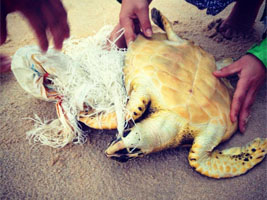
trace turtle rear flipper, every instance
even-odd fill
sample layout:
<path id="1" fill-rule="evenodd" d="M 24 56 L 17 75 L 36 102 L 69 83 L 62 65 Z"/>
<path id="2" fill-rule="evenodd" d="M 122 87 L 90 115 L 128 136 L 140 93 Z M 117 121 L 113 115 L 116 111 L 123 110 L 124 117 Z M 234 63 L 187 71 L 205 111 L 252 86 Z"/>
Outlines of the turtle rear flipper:
<path id="1" fill-rule="evenodd" d="M 178 36 L 177 35 L 173 30 L 173 28 L 169 20 L 163 15 L 162 15 L 160 11 L 155 8 L 154 7 L 151 11 L 151 17 L 154 23 L 159 26 L 162 30 L 166 32 L 168 39 L 168 40 L 178 42 L 180 44 L 182 44 L 186 42 L 187 41 L 183 39 Z"/>
<path id="2" fill-rule="evenodd" d="M 266 154 L 267 148 L 267 139 L 256 138 L 253 141 L 242 147 L 235 147 L 231 148 L 221 151 L 213 151 L 213 148 L 219 144 L 220 140 L 217 133 L 209 135 L 210 134 L 203 134 L 196 137 L 188 157 L 190 165 L 197 171 L 203 175 L 214 178 L 223 178 L 234 177 L 245 173 L 263 160 Z"/>

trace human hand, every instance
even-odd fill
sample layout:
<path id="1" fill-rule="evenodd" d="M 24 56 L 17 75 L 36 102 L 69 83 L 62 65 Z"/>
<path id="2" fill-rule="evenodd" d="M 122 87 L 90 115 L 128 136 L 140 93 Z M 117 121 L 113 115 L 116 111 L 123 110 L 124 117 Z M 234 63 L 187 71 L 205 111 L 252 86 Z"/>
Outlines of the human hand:
<path id="1" fill-rule="evenodd" d="M 2 45 L 6 41 L 7 35 L 6 16 L 10 13 L 16 11 L 20 11 L 28 20 L 35 32 L 39 43 L 40 48 L 45 52 L 48 48 L 47 30 L 50 31 L 54 41 L 55 49 L 61 49 L 63 44 L 64 39 L 69 38 L 69 28 L 67 20 L 67 14 L 60 0 L 11 0 L 13 1 L 7 0 L 1 0 L 1 39 L 0 41 Z"/>
<path id="2" fill-rule="evenodd" d="M 151 24 L 149 18 L 149 4 L 150 4 L 152 0 L 123 0 L 122 2 L 120 14 L 119 19 L 120 17 L 120 22 L 116 27 L 112 33 L 110 38 L 112 39 L 116 38 L 116 30 L 123 28 L 125 29 L 124 37 L 117 41 L 117 43 L 116 43 L 120 48 L 125 47 L 125 41 L 127 45 L 136 38 L 136 35 L 142 31 L 146 37 L 151 37 L 152 35 L 152 29 Z"/>
<path id="3" fill-rule="evenodd" d="M 4 55 L 0 54 L 0 74 L 3 73 L 7 72 L 11 70 L 11 61 L 9 57 Z"/>
<path id="4" fill-rule="evenodd" d="M 260 87 L 264 82 L 266 78 L 266 71 L 264 66 L 260 60 L 251 54 L 245 55 L 235 62 L 224 68 L 218 71 L 214 71 L 214 75 L 219 78 L 230 76 L 228 75 L 238 74 L 239 78 L 235 92 L 233 98 L 231 106 L 230 116 L 232 123 L 238 120 L 239 124 L 239 128 L 241 132 L 245 131 L 247 121 L 250 113 L 250 109 L 254 102 L 257 92 Z"/>

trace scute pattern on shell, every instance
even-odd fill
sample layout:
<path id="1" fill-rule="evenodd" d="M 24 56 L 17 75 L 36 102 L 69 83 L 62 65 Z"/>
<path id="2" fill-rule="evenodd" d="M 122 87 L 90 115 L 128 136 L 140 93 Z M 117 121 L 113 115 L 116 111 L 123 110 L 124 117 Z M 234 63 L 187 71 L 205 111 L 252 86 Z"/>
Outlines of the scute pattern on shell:
<path id="1" fill-rule="evenodd" d="M 148 40 L 140 35 L 137 40 L 132 44 L 127 54 L 125 64 L 125 81 L 127 86 L 135 79 L 143 79 L 143 83 L 150 87 L 151 92 L 154 97 L 151 106 L 172 110 L 189 122 L 191 125 L 208 124 L 210 120 L 215 118 L 219 119 L 223 126 L 227 127 L 228 130 L 232 131 L 234 125 L 228 120 L 230 119 L 223 116 L 229 116 L 231 97 L 227 89 L 221 82 L 211 74 L 216 68 L 213 56 L 204 51 L 199 47 L 192 43 L 178 46 L 168 41 L 157 40 L 158 36 L 154 36 L 156 39 Z"/>

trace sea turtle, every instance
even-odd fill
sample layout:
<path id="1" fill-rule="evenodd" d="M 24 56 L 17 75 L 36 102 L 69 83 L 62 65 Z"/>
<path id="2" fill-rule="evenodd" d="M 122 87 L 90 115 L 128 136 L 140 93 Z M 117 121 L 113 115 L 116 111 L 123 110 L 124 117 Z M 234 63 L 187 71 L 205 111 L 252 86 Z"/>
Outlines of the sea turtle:
<path id="1" fill-rule="evenodd" d="M 192 146 L 188 157 L 189 163 L 195 170 L 204 175 L 215 178 L 234 177 L 245 173 L 264 159 L 267 148 L 267 139 L 257 138 L 245 146 L 232 148 L 221 151 L 213 150 L 218 145 L 231 137 L 237 128 L 237 123 L 231 122 L 229 115 L 232 96 L 229 87 L 221 80 L 215 78 L 212 74 L 216 67 L 216 63 L 214 57 L 192 42 L 178 37 L 173 30 L 170 21 L 156 9 L 152 9 L 152 20 L 167 33 L 155 33 L 151 39 L 139 35 L 135 41 L 130 44 L 125 60 L 125 86 L 130 98 L 127 107 L 135 121 L 134 126 L 124 132 L 122 136 L 113 141 L 106 151 L 106 156 L 122 162 L 137 157 L 141 157 L 147 154 L 178 146 L 192 141 Z M 84 115 L 80 115 L 80 120 L 92 128 L 112 129 L 117 127 L 115 114 L 112 113 L 102 117 L 100 124 L 94 116 L 89 118 Z M 131 115 L 127 115 L 128 121 Z"/>

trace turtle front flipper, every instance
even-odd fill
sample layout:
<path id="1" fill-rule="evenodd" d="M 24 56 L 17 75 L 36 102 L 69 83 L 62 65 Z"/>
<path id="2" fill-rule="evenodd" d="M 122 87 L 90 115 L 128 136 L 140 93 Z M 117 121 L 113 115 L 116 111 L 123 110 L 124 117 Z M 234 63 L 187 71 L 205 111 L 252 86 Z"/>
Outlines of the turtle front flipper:
<path id="1" fill-rule="evenodd" d="M 130 97 L 126 107 L 127 112 L 125 121 L 135 120 L 142 116 L 143 112 L 144 113 L 148 106 L 150 101 L 150 96 L 144 88 L 136 86 L 137 87 L 132 87 L 130 94 Z M 116 129 L 117 127 L 117 117 L 116 112 L 105 113 L 101 115 L 95 115 L 91 116 L 89 112 L 81 111 L 79 115 L 79 121 L 83 122 L 83 123 L 92 128 L 99 129 L 109 129 L 107 130 Z"/>
<path id="2" fill-rule="evenodd" d="M 147 87 L 138 86 L 138 84 L 134 84 L 136 85 L 133 85 L 130 91 L 129 97 L 130 95 L 130 97 L 126 107 L 127 113 L 126 117 L 126 121 L 135 120 L 142 116 L 145 111 L 149 105 L 151 98 L 146 88 Z"/>
<path id="3" fill-rule="evenodd" d="M 105 129 L 109 130 L 116 129 L 117 127 L 117 121 L 116 112 L 113 112 L 97 116 L 97 115 L 92 116 L 88 116 L 88 115 L 86 112 L 82 111 L 79 115 L 79 121 L 83 122 L 83 123 L 92 128 L 97 129 Z"/>
<path id="4" fill-rule="evenodd" d="M 254 140 L 245 146 L 241 147 L 237 147 L 231 148 L 221 151 L 213 151 L 213 148 L 219 144 L 221 139 L 219 136 L 218 131 L 222 132 L 223 129 L 217 127 L 213 125 L 210 125 L 210 133 L 205 133 L 198 135 L 195 139 L 192 147 L 190 151 L 188 159 L 191 166 L 197 171 L 203 175 L 214 178 L 225 178 L 237 176 L 245 173 L 252 168 L 257 164 L 263 160 L 266 154 L 267 148 L 267 139 L 262 139 L 258 138 Z"/>

